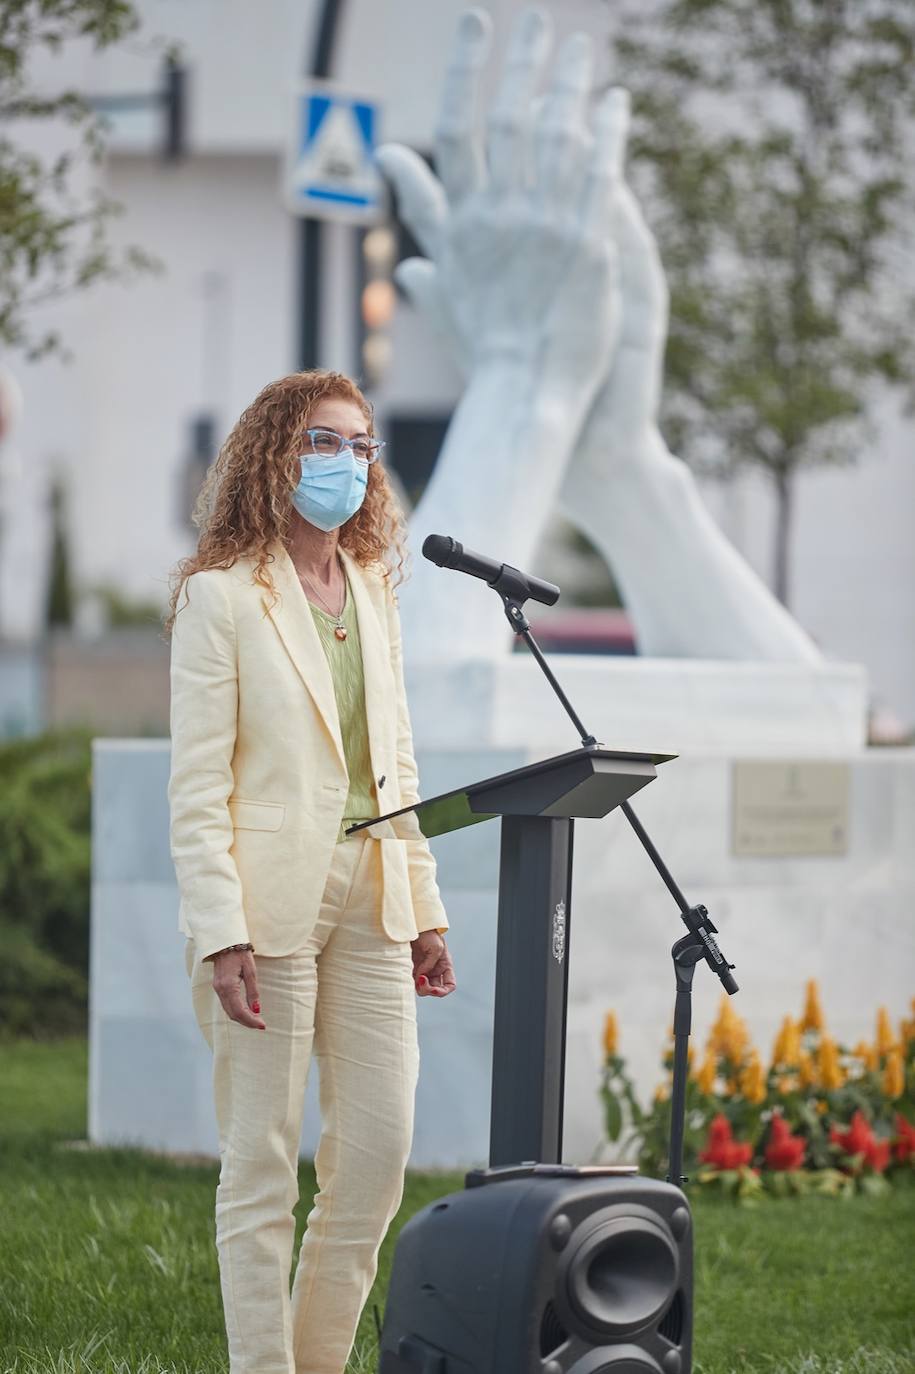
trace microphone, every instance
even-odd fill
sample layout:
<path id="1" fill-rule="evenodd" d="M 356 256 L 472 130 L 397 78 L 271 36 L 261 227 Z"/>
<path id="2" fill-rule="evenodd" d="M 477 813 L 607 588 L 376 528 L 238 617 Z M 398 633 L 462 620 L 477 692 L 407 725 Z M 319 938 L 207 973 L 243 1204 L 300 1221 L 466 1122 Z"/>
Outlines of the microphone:
<path id="1" fill-rule="evenodd" d="M 448 536 L 432 534 L 425 539 L 422 548 L 423 555 L 438 566 L 457 570 L 481 579 L 492 586 L 507 573 L 522 583 L 527 597 L 546 605 L 553 605 L 560 597 L 560 588 L 552 584 L 497 561 L 464 548 L 461 543 Z"/>

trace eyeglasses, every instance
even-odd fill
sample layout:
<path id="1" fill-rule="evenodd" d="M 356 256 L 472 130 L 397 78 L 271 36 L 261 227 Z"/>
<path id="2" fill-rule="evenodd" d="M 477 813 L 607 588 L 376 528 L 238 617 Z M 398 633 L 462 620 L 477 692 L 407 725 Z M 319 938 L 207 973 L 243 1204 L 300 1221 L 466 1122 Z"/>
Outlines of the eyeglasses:
<path id="1" fill-rule="evenodd" d="M 307 458 L 312 456 L 329 457 L 337 456 L 347 448 L 351 449 L 357 459 L 369 463 L 375 462 L 386 442 L 365 438 L 348 439 L 333 430 L 322 428 L 309 428 L 304 432 L 307 437 L 308 446 L 301 456 Z"/>

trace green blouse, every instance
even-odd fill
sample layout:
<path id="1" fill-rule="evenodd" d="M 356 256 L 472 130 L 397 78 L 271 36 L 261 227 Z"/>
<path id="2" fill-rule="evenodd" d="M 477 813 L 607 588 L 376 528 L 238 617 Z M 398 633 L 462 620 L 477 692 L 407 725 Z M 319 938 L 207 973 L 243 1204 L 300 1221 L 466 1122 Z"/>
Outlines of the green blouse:
<path id="1" fill-rule="evenodd" d="M 345 839 L 345 826 L 379 815 L 377 794 L 371 760 L 365 704 L 363 659 L 355 605 L 347 576 L 345 601 L 341 617 L 348 636 L 342 641 L 334 634 L 335 618 L 309 602 L 316 628 L 327 658 L 333 682 L 349 779 L 349 789 L 338 841 Z"/>

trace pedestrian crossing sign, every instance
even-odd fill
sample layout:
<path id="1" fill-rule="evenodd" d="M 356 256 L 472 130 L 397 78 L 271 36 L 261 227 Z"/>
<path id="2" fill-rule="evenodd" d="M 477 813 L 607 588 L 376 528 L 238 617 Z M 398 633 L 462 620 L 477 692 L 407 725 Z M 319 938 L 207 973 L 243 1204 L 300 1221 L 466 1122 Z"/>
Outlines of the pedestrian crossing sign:
<path id="1" fill-rule="evenodd" d="M 384 193 L 384 183 L 374 158 L 378 132 L 378 107 L 376 103 L 343 91 L 325 82 L 315 82 L 298 91 L 295 100 L 292 137 L 290 141 L 285 176 L 285 200 L 292 213 L 346 222 L 372 222 L 380 217 Z"/>

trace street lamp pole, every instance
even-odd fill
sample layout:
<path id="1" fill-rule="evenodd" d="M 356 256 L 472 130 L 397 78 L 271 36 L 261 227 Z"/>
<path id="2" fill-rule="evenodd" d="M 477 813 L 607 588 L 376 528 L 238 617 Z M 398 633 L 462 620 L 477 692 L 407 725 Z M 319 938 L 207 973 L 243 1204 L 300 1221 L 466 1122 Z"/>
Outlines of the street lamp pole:
<path id="1" fill-rule="evenodd" d="M 321 293 L 322 262 L 324 243 L 324 226 L 318 218 L 302 216 L 298 228 L 298 273 L 300 306 L 299 317 L 298 360 L 301 371 L 317 367 L 320 360 Z M 344 0 L 320 0 L 317 28 L 308 73 L 312 78 L 327 79 L 330 75 L 335 43 L 344 6 Z"/>

